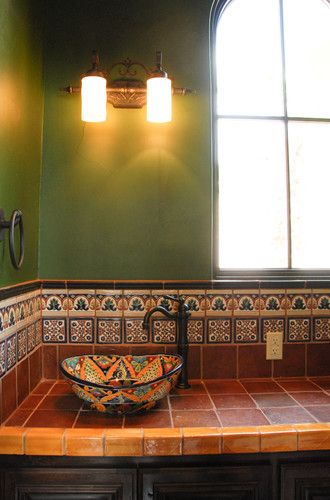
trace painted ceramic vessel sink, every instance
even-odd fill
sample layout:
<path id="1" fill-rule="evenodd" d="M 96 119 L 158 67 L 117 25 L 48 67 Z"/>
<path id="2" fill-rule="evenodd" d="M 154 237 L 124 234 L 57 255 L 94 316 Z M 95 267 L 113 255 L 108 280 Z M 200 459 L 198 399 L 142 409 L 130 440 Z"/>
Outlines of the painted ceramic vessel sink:
<path id="1" fill-rule="evenodd" d="M 167 395 L 175 384 L 182 368 L 182 358 L 177 355 L 154 354 L 156 355 L 125 356 L 113 355 L 87 355 L 70 357 L 62 361 L 60 365 L 61 371 L 71 385 L 73 390 L 78 397 L 89 403 L 92 408 L 102 412 L 113 414 L 127 414 L 150 409 L 162 398 Z"/>

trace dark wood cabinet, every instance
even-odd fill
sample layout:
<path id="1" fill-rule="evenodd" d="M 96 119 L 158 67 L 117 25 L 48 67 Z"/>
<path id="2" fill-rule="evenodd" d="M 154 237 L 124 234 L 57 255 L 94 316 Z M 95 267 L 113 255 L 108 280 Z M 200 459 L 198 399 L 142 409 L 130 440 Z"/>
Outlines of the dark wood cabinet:
<path id="1" fill-rule="evenodd" d="M 325 451 L 263 454 L 155 457 L 49 457 L 0 455 L 0 500 L 330 500 L 330 451 Z"/>
<path id="2" fill-rule="evenodd" d="M 271 488 L 271 470 L 270 466 L 264 466 L 240 466 L 208 468 L 154 469 L 141 472 L 141 479 L 140 483 L 141 487 L 140 498 L 144 500 L 150 500 L 151 498 L 155 500 L 221 500 L 246 500 L 269 499 L 272 497 Z"/>
<path id="3" fill-rule="evenodd" d="M 117 470 L 99 469 L 53 468 L 17 468 L 19 469 L 7 470 L 4 477 L 0 496 L 1 500 L 136 500 L 136 472 L 131 469 L 125 470 L 121 469 Z"/>
<path id="4" fill-rule="evenodd" d="M 305 463 L 303 464 L 299 464 L 281 465 L 281 500 L 330 500 L 330 463 Z"/>

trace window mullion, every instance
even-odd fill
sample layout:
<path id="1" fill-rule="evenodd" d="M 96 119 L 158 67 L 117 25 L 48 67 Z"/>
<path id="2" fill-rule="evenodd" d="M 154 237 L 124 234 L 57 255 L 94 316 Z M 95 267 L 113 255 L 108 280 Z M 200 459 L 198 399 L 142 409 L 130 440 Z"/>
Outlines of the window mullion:
<path id="1" fill-rule="evenodd" d="M 285 148 L 286 170 L 287 201 L 287 219 L 288 263 L 288 268 L 292 270 L 292 242 L 291 219 L 291 198 L 290 175 L 289 149 L 288 128 L 288 119 L 287 102 L 286 79 L 286 61 L 285 57 L 284 34 L 283 6 L 283 0 L 279 0 L 280 19 L 281 27 L 281 42 L 282 64 L 283 97 L 284 114 L 285 136 Z"/>

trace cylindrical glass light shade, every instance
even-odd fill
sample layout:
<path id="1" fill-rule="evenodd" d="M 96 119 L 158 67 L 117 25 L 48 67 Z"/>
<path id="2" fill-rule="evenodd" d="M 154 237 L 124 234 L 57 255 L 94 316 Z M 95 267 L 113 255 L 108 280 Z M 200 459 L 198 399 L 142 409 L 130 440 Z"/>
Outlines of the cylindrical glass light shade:
<path id="1" fill-rule="evenodd" d="M 82 105 L 81 120 L 87 122 L 102 122 L 106 120 L 106 104 L 107 100 L 106 83 L 107 85 L 106 79 L 100 76 L 86 76 L 82 78 L 81 85 L 81 99 Z"/>
<path id="2" fill-rule="evenodd" d="M 157 123 L 161 123 L 170 122 L 172 118 L 172 83 L 170 79 L 165 77 L 152 77 L 147 80 L 147 121 Z"/>

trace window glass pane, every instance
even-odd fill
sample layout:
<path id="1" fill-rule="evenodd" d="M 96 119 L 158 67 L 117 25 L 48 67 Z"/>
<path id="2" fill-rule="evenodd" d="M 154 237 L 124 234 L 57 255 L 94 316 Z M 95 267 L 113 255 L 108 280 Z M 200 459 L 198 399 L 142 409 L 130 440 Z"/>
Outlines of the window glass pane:
<path id="1" fill-rule="evenodd" d="M 233 0 L 226 8 L 219 21 L 217 29 L 216 44 L 217 86 L 218 91 L 217 100 L 217 108 L 219 114 L 283 116 L 282 70 L 281 53 L 279 11 L 279 0 Z"/>
<path id="2" fill-rule="evenodd" d="M 329 97 L 330 79 L 330 3 L 323 0 L 284 0 L 284 24 L 286 61 L 287 105 L 289 116 L 330 117 L 330 101 Z"/>
<path id="3" fill-rule="evenodd" d="M 291 168 L 290 178 L 291 194 L 292 253 L 292 266 L 299 268 L 330 268 L 330 231 L 328 226 L 329 214 L 330 159 L 329 141 L 330 135 L 330 124 L 326 123 L 298 122 L 289 123 L 290 164 Z"/>
<path id="4" fill-rule="evenodd" d="M 221 268 L 276 268 L 287 267 L 287 216 L 284 123 L 276 120 L 247 120 L 219 119 L 218 136 L 219 192 L 219 260 Z"/>

